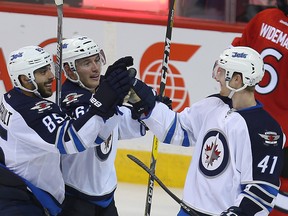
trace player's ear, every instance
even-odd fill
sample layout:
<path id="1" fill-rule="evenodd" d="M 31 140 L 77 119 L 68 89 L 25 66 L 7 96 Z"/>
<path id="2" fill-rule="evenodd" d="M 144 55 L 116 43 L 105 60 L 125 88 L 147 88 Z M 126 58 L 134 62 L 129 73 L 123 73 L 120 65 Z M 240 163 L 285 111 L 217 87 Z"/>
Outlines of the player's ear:
<path id="1" fill-rule="evenodd" d="M 27 76 L 23 75 L 20 75 L 18 78 L 20 82 L 23 86 L 28 84 L 29 82 L 30 84 L 30 80 Z"/>
<path id="2" fill-rule="evenodd" d="M 234 73 L 232 79 L 233 79 L 235 84 L 240 87 L 244 85 L 243 84 L 242 75 L 239 73 Z"/>
<path id="3" fill-rule="evenodd" d="M 18 78 L 21 84 L 24 88 L 32 90 L 36 88 L 35 87 L 30 78 L 29 78 L 25 75 L 20 75 Z"/>

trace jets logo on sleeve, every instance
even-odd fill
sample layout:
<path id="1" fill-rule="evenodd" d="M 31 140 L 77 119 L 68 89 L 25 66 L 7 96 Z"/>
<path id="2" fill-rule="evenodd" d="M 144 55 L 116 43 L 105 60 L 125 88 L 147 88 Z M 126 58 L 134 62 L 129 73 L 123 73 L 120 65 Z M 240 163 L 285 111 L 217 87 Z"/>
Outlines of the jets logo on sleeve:
<path id="1" fill-rule="evenodd" d="M 229 151 L 226 138 L 221 131 L 215 130 L 211 130 L 206 134 L 203 140 L 203 142 L 200 159 L 199 160 L 199 167 L 203 174 L 210 177 L 216 176 L 223 172 L 225 169 L 228 163 L 229 159 Z"/>
<path id="2" fill-rule="evenodd" d="M 270 146 L 269 145 L 277 146 L 278 144 L 278 139 L 280 138 L 280 134 L 279 136 L 276 132 L 267 131 L 269 132 L 265 132 L 264 134 L 260 134 L 258 135 L 264 139 L 264 145 Z"/>
<path id="3" fill-rule="evenodd" d="M 98 146 L 95 147 L 95 154 L 98 159 L 102 161 L 108 160 L 107 159 L 111 152 L 113 147 L 112 146 L 113 141 L 113 137 L 114 136 L 110 135 L 107 140 L 102 143 Z"/>
<path id="4" fill-rule="evenodd" d="M 69 104 L 77 101 L 79 97 L 80 97 L 84 94 L 71 93 L 69 94 L 64 98 L 63 103 L 66 103 L 67 106 Z"/>
<path id="5" fill-rule="evenodd" d="M 31 108 L 31 110 L 37 110 L 38 112 L 39 113 L 44 112 L 46 110 L 52 109 L 51 105 L 53 104 L 52 102 L 44 101 L 39 101 L 41 102 L 37 102 L 34 107 Z"/>

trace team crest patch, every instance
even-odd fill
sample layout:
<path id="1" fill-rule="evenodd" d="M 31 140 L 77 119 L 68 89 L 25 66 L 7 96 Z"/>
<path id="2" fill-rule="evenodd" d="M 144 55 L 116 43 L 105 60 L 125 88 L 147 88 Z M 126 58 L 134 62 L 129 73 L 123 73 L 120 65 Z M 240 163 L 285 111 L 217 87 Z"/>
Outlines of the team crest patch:
<path id="1" fill-rule="evenodd" d="M 269 131 L 267 132 L 263 133 L 265 134 L 260 134 L 258 135 L 264 139 L 264 144 L 268 146 L 270 145 L 277 146 L 278 144 L 278 139 L 280 138 L 280 134 L 279 136 L 276 132 Z"/>
<path id="2" fill-rule="evenodd" d="M 31 110 L 38 110 L 38 113 L 42 112 L 46 110 L 48 110 L 52 108 L 51 105 L 53 104 L 52 102 L 44 101 L 39 101 L 41 102 L 37 102 L 34 107 L 31 108 Z"/>
<path id="3" fill-rule="evenodd" d="M 213 130 L 207 133 L 204 138 L 202 147 L 201 154 L 199 161 L 199 167 L 203 174 L 207 176 L 212 177 L 216 176 L 223 172 L 227 166 L 229 159 L 229 151 L 226 138 L 221 131 Z"/>
<path id="4" fill-rule="evenodd" d="M 112 150 L 113 137 L 112 134 L 111 134 L 106 141 L 105 141 L 98 146 L 96 146 L 95 150 L 96 158 L 97 156 L 99 160 L 103 161 L 107 160 L 107 159 L 109 156 Z"/>
<path id="5" fill-rule="evenodd" d="M 79 99 L 78 98 L 82 96 L 84 94 L 71 93 L 67 95 L 62 102 L 65 103 L 67 104 L 65 105 L 71 104 L 69 103 L 75 102 Z"/>

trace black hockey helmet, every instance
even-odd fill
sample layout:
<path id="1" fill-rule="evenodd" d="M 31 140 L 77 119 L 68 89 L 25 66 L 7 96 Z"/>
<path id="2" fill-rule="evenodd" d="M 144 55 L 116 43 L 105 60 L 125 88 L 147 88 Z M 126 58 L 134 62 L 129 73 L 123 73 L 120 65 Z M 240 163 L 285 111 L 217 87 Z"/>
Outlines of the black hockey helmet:
<path id="1" fill-rule="evenodd" d="M 288 7 L 287 0 L 277 0 L 277 4 L 278 8 L 282 10 L 287 16 L 288 14 Z"/>

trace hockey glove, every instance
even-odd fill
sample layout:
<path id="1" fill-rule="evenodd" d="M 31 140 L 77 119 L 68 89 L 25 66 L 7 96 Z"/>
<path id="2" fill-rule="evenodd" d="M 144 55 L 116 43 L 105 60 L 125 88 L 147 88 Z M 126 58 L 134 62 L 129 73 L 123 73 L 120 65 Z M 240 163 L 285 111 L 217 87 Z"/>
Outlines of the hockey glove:
<path id="1" fill-rule="evenodd" d="M 246 215 L 242 210 L 240 207 L 233 206 L 231 207 L 220 214 L 220 216 L 246 216 Z"/>
<path id="2" fill-rule="evenodd" d="M 133 90 L 130 94 L 134 96 L 130 98 L 129 101 L 133 106 L 132 118 L 134 119 L 138 119 L 143 113 L 147 115 L 150 111 L 154 108 L 156 99 L 156 93 L 154 89 L 150 87 L 140 80 L 135 78 L 133 79 L 132 80 L 132 90 Z M 137 93 L 134 95 L 133 94 Z"/>
<path id="3" fill-rule="evenodd" d="M 90 99 L 90 103 L 92 104 L 91 109 L 90 109 L 92 113 L 100 116 L 104 118 L 105 119 L 107 119 L 113 116 L 117 112 L 116 108 L 117 104 L 121 101 L 123 101 L 124 97 L 127 95 L 130 88 L 130 81 L 129 74 L 127 70 L 117 69 L 109 74 L 107 77 L 102 80 L 96 91 L 92 96 Z"/>
<path id="4" fill-rule="evenodd" d="M 105 78 L 111 74 L 114 70 L 118 69 L 127 70 L 127 67 L 129 67 L 133 65 L 133 58 L 130 56 L 125 56 L 127 57 L 123 57 L 119 59 L 107 68 L 106 72 L 104 76 Z"/>

